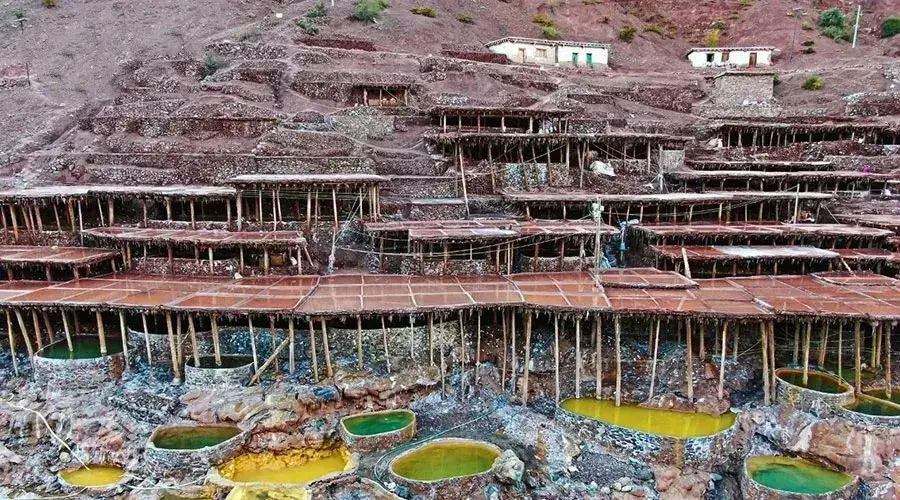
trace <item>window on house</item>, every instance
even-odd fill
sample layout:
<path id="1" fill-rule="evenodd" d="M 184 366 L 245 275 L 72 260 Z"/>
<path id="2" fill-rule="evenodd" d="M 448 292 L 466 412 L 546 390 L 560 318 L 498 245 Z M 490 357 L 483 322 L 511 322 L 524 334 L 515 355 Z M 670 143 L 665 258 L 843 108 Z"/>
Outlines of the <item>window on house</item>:
<path id="1" fill-rule="evenodd" d="M 706 62 L 709 63 L 713 63 L 714 61 L 714 53 L 709 53 L 707 54 L 706 55 Z"/>
<path id="2" fill-rule="evenodd" d="M 538 58 L 544 58 L 544 60 L 547 56 L 547 49 L 546 49 L 539 48 L 535 49 L 535 57 Z"/>
<path id="3" fill-rule="evenodd" d="M 722 62 L 727 62 L 729 59 L 729 52 L 725 51 L 723 51 L 722 54 Z"/>

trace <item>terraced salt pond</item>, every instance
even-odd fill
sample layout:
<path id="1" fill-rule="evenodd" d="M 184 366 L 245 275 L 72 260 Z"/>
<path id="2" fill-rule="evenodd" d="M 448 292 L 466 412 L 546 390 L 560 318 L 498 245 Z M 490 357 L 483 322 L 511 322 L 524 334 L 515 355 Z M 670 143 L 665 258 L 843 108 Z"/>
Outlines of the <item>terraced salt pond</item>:
<path id="1" fill-rule="evenodd" d="M 294 450 L 284 453 L 247 453 L 239 456 L 218 467 L 218 472 L 221 477 L 236 483 L 263 483 L 300 485 L 307 484 L 330 475 L 344 472 L 355 466 L 346 448 L 316 450 L 310 449 Z"/>
<path id="2" fill-rule="evenodd" d="M 89 359 L 101 357 L 99 337 L 89 336 L 74 336 L 72 339 L 73 348 L 71 352 L 68 348 L 68 344 L 65 340 L 54 343 L 45 347 L 36 354 L 41 357 L 51 359 L 73 360 L 78 359 Z M 119 353 L 123 351 L 121 341 L 111 338 L 106 338 L 107 355 Z"/>
<path id="3" fill-rule="evenodd" d="M 89 465 L 91 466 L 64 470 L 59 472 L 60 479 L 66 483 L 72 486 L 92 488 L 97 488 L 111 486 L 119 482 L 124 476 L 125 471 L 121 467 L 109 465 Z"/>
<path id="4" fill-rule="evenodd" d="M 838 490 L 850 483 L 854 479 L 850 475 L 829 470 L 816 464 L 802 459 L 779 456 L 755 456 L 747 459 L 746 465 L 748 474 L 751 479 L 764 487 L 780 491 L 801 494 L 818 495 Z"/>
<path id="5" fill-rule="evenodd" d="M 890 401 L 897 404 L 900 404 L 900 387 L 893 387 L 891 392 L 891 396 L 892 397 L 888 398 L 885 389 L 874 390 L 865 392 L 867 395 L 884 400 Z"/>
<path id="6" fill-rule="evenodd" d="M 867 415 L 883 417 L 900 417 L 900 405 L 891 402 L 886 400 L 870 396 L 862 395 L 850 404 L 844 407 L 851 411 Z"/>
<path id="7" fill-rule="evenodd" d="M 397 431 L 411 425 L 415 420 L 415 415 L 411 412 L 407 410 L 399 410 L 357 415 L 345 418 L 342 423 L 350 433 L 360 436 L 372 436 Z"/>
<path id="8" fill-rule="evenodd" d="M 841 394 L 850 390 L 851 387 L 836 377 L 821 372 L 809 371 L 806 384 L 803 383 L 803 374 L 801 370 L 785 369 L 780 369 L 777 373 L 777 377 L 785 382 L 795 386 L 830 394 Z"/>
<path id="9" fill-rule="evenodd" d="M 217 445 L 240 434 L 241 430 L 233 426 L 204 426 L 184 426 L 164 428 L 155 433 L 152 440 L 153 445 L 159 448 L 171 450 L 194 450 Z"/>
<path id="10" fill-rule="evenodd" d="M 391 464 L 391 471 L 396 475 L 412 481 L 439 481 L 453 478 L 476 475 L 490 471 L 496 459 L 502 453 L 498 448 L 487 443 L 462 439 L 439 439 L 404 453 L 397 457 Z"/>
<path id="11" fill-rule="evenodd" d="M 560 403 L 561 408 L 575 414 L 627 429 L 631 429 L 655 435 L 677 438 L 694 438 L 714 435 L 731 427 L 734 423 L 736 415 L 730 412 L 717 416 L 703 413 L 678 411 L 665 409 L 647 408 L 632 404 L 626 404 L 616 407 L 614 401 L 591 398 L 569 398 Z"/>

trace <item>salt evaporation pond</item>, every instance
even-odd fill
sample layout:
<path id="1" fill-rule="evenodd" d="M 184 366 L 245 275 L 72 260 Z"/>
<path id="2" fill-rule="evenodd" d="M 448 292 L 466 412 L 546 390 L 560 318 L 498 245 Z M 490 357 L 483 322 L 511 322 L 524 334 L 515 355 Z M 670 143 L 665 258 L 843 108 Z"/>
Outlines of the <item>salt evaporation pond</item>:
<path id="1" fill-rule="evenodd" d="M 91 466 L 64 470 L 59 472 L 59 477 L 68 484 L 73 486 L 94 488 L 114 485 L 120 481 L 123 477 L 125 472 L 123 468 L 110 465 L 89 465 Z"/>
<path id="2" fill-rule="evenodd" d="M 560 403 L 561 408 L 576 414 L 620 427 L 666 437 L 681 438 L 693 438 L 713 435 L 732 427 L 737 416 L 731 412 L 716 416 L 704 413 L 642 407 L 635 404 L 626 403 L 616 408 L 614 401 L 591 398 L 569 398 Z"/>
<path id="3" fill-rule="evenodd" d="M 803 374 L 801 370 L 779 370 L 777 377 L 785 382 L 800 387 L 825 393 L 834 394 L 840 394 L 849 391 L 851 388 L 836 377 L 823 373 L 809 370 L 806 384 L 803 383 Z"/>
<path id="4" fill-rule="evenodd" d="M 802 459 L 778 456 L 755 456 L 747 459 L 747 469 L 750 477 L 759 484 L 768 488 L 790 493 L 817 495 L 834 491 L 842 488 L 854 480 L 850 475 L 829 470 L 816 464 Z"/>
<path id="5" fill-rule="evenodd" d="M 199 368 L 208 369 L 225 369 L 238 368 L 252 364 L 253 358 L 249 356 L 231 355 L 225 355 L 220 357 L 220 364 L 216 364 L 215 357 L 211 356 L 201 356 L 199 359 Z M 194 366 L 193 358 L 191 358 L 186 361 L 190 366 Z"/>
<path id="6" fill-rule="evenodd" d="M 79 359 L 101 358 L 99 337 L 89 336 L 74 336 L 72 339 L 73 350 L 69 351 L 67 342 L 65 340 L 54 343 L 45 347 L 37 353 L 40 357 L 51 359 L 66 359 L 70 360 Z M 123 351 L 121 341 L 107 337 L 106 342 L 107 351 L 106 355 L 116 354 Z"/>
<path id="7" fill-rule="evenodd" d="M 482 442 L 463 440 L 442 441 L 432 442 L 399 457 L 391 465 L 391 469 L 397 476 L 416 481 L 436 481 L 459 477 L 475 475 L 490 471 L 496 458 L 500 456 L 500 451 L 495 447 Z"/>
<path id="8" fill-rule="evenodd" d="M 241 433 L 239 428 L 232 426 L 202 426 L 194 426 L 174 427 L 162 429 L 155 435 L 152 442 L 157 448 L 173 450 L 195 450 L 219 444 Z"/>
<path id="9" fill-rule="evenodd" d="M 343 424 L 350 433 L 360 436 L 369 436 L 393 432 L 405 428 L 414 422 L 415 418 L 413 412 L 402 410 L 396 411 L 389 411 L 370 414 L 363 414 L 350 417 L 344 419 Z"/>
<path id="10" fill-rule="evenodd" d="M 249 453 L 238 456 L 218 468 L 221 476 L 237 483 L 307 484 L 331 474 L 343 472 L 351 467 L 350 455 L 345 447 L 325 450 L 294 450 L 284 453 Z"/>
<path id="11" fill-rule="evenodd" d="M 865 394 L 881 399 L 893 402 L 893 403 L 900 404 L 900 387 L 893 387 L 891 392 L 891 396 L 889 399 L 885 389 L 874 390 L 870 391 L 866 391 Z"/>
<path id="12" fill-rule="evenodd" d="M 900 406 L 891 402 L 873 397 L 865 397 L 861 396 L 851 403 L 844 407 L 851 411 L 868 415 L 877 416 L 896 417 L 900 416 Z"/>

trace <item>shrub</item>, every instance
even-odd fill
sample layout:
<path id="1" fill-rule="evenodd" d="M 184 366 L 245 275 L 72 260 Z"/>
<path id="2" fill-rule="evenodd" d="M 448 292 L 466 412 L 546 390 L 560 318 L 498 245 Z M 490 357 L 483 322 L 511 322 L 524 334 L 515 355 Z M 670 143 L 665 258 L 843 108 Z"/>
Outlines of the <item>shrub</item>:
<path id="1" fill-rule="evenodd" d="M 314 36 L 319 34 L 319 28 L 316 24 L 306 17 L 298 18 L 295 23 L 300 29 L 304 30 L 306 34 L 310 36 Z"/>
<path id="2" fill-rule="evenodd" d="M 803 83 L 802 88 L 808 90 L 821 90 L 824 85 L 822 78 L 818 75 L 814 75 L 807 78 Z"/>
<path id="3" fill-rule="evenodd" d="M 829 26 L 822 29 L 822 34 L 827 37 L 832 39 L 837 42 L 850 40 L 850 35 L 846 29 L 842 27 L 833 26 Z"/>
<path id="4" fill-rule="evenodd" d="M 809 31 L 814 29 L 814 25 L 811 23 L 807 21 L 806 21 L 801 26 L 803 30 Z"/>
<path id="5" fill-rule="evenodd" d="M 814 47 L 812 46 L 807 46 L 809 47 L 805 47 L 802 51 L 802 53 L 807 54 L 812 54 L 816 52 Z"/>
<path id="6" fill-rule="evenodd" d="M 209 55 L 208 54 L 204 60 L 202 69 L 200 77 L 203 79 L 214 74 L 216 71 L 224 66 L 223 62 L 216 59 Z"/>
<path id="7" fill-rule="evenodd" d="M 48 9 L 57 7 L 58 5 L 58 0 L 42 0 L 43 5 Z"/>
<path id="8" fill-rule="evenodd" d="M 432 18 L 437 17 L 437 10 L 430 6 L 422 6 L 418 7 L 414 7 L 409 11 L 414 14 Z"/>
<path id="9" fill-rule="evenodd" d="M 25 19 L 27 13 L 23 10 L 18 10 L 13 12 L 14 17 L 17 21 Z"/>
<path id="10" fill-rule="evenodd" d="M 462 13 L 458 16 L 457 20 L 465 24 L 474 24 L 474 20 L 472 14 L 465 12 L 467 13 Z"/>
<path id="11" fill-rule="evenodd" d="M 553 26 L 542 26 L 542 32 L 545 38 L 552 40 L 560 39 L 561 33 L 557 27 Z"/>
<path id="12" fill-rule="evenodd" d="M 773 85 L 778 85 L 782 82 L 781 81 L 779 74 L 775 73 L 773 76 Z"/>
<path id="13" fill-rule="evenodd" d="M 356 20 L 367 22 L 372 22 L 376 21 L 383 11 L 390 6 L 389 2 L 386 0 L 356 0 L 354 13 L 351 17 Z"/>
<path id="14" fill-rule="evenodd" d="M 664 36 L 666 35 L 665 31 L 659 26 L 655 24 L 649 24 L 644 27 L 644 32 L 650 32 L 658 34 Z"/>
<path id="15" fill-rule="evenodd" d="M 881 29 L 881 38 L 887 38 L 892 37 L 895 35 L 900 34 L 900 16 L 892 16 L 885 19 L 882 24 Z"/>
<path id="16" fill-rule="evenodd" d="M 629 25 L 624 27 L 619 31 L 618 36 L 620 40 L 627 42 L 631 42 L 634 38 L 637 31 L 634 27 Z"/>
<path id="17" fill-rule="evenodd" d="M 556 23 L 554 19 L 550 16 L 544 13 L 538 13 L 533 19 L 533 23 L 540 24 L 538 25 L 544 26 L 555 27 Z"/>
<path id="18" fill-rule="evenodd" d="M 819 19 L 819 25 L 823 28 L 832 27 L 845 28 L 846 18 L 838 8 L 832 8 L 821 12 Z"/>
<path id="19" fill-rule="evenodd" d="M 716 29 L 713 29 L 707 33 L 705 40 L 706 47 L 715 48 L 713 47 L 718 47 L 720 43 L 721 31 Z"/>
<path id="20" fill-rule="evenodd" d="M 815 41 L 811 39 L 806 39 L 808 40 L 804 40 L 801 44 L 802 46 L 807 47 L 813 46 L 815 45 Z"/>
<path id="21" fill-rule="evenodd" d="M 746 7 L 745 8 L 753 6 L 755 2 L 755 0 L 739 0 L 738 4 L 742 7 Z"/>
<path id="22" fill-rule="evenodd" d="M 723 30 L 727 27 L 724 21 L 720 19 L 718 19 L 710 25 L 711 30 L 712 29 Z"/>
<path id="23" fill-rule="evenodd" d="M 325 17 L 327 13 L 326 9 L 322 0 L 319 0 L 314 6 L 311 10 L 306 13 L 305 17 L 312 19 L 317 19 Z"/>

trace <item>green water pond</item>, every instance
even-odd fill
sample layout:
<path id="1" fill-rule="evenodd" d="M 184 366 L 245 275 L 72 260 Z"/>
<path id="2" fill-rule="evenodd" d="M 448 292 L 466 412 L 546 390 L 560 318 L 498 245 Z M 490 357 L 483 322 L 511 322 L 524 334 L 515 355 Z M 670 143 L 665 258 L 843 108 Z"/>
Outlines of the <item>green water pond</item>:
<path id="1" fill-rule="evenodd" d="M 240 429 L 232 426 L 201 426 L 179 426 L 160 429 L 153 438 L 153 445 L 158 448 L 174 450 L 194 450 L 217 445 L 240 434 Z"/>
<path id="2" fill-rule="evenodd" d="M 778 456 L 756 456 L 747 459 L 747 469 L 751 478 L 758 483 L 769 488 L 792 493 L 817 495 L 834 491 L 843 487 L 852 481 L 853 477 L 845 473 L 835 472 L 803 459 Z"/>
<path id="3" fill-rule="evenodd" d="M 91 336 L 72 336 L 73 351 L 69 351 L 67 342 L 63 340 L 47 346 L 39 352 L 40 357 L 51 359 L 65 359 L 69 360 L 82 359 L 89 359 L 101 357 L 99 337 Z M 120 339 L 108 337 L 106 339 L 107 355 L 118 353 L 123 351 Z"/>
<path id="4" fill-rule="evenodd" d="M 389 411 L 351 416 L 344 419 L 343 424 L 350 433 L 359 436 L 368 436 L 381 434 L 396 431 L 405 428 L 414 422 L 415 418 L 414 414 L 408 411 L 399 410 L 397 411 Z"/>
<path id="5" fill-rule="evenodd" d="M 802 371 L 788 370 L 790 371 L 781 371 L 777 373 L 778 378 L 792 385 L 825 393 L 834 394 L 840 394 L 848 391 L 851 389 L 840 382 L 838 378 L 820 372 L 812 371 L 808 371 L 808 380 L 807 384 L 803 384 L 803 375 Z"/>
<path id="6" fill-rule="evenodd" d="M 725 430 L 733 425 L 736 415 L 730 412 L 717 416 L 704 413 L 676 411 L 672 410 L 642 407 L 631 403 L 625 403 L 617 408 L 613 400 L 600 400 L 593 398 L 569 398 L 560 403 L 561 407 L 570 412 L 610 424 L 651 434 L 677 438 L 689 438 L 709 436 Z"/>
<path id="7" fill-rule="evenodd" d="M 500 454 L 497 449 L 486 444 L 473 441 L 455 441 L 437 441 L 429 443 L 418 449 L 402 456 L 395 460 L 391 466 L 393 472 L 399 476 L 416 481 L 435 481 L 484 473 L 491 469 L 495 460 Z"/>

